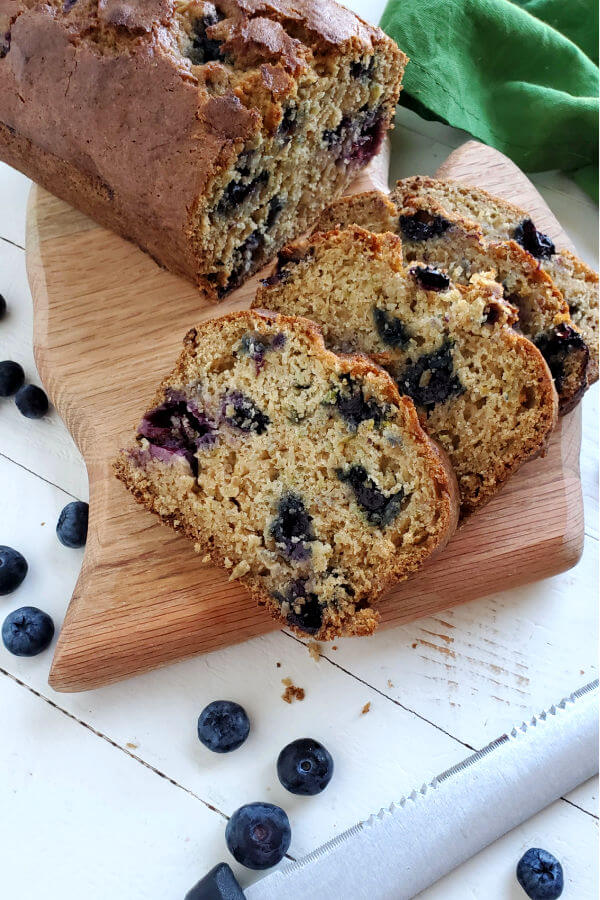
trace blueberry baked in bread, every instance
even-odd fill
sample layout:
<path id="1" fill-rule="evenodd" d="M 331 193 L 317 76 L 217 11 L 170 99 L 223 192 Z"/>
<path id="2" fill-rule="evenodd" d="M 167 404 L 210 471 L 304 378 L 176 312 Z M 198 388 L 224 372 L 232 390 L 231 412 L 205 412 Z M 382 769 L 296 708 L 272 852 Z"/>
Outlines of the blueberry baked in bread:
<path id="1" fill-rule="evenodd" d="M 518 309 L 520 330 L 536 344 L 546 359 L 552 372 L 559 397 L 559 410 L 563 415 L 575 406 L 586 390 L 589 350 L 583 337 L 571 319 L 568 305 L 548 274 L 541 269 L 537 260 L 513 240 L 493 240 L 485 238 L 479 226 L 446 209 L 428 195 L 403 193 L 401 188 L 404 182 L 400 182 L 391 199 L 376 190 L 342 198 L 325 209 L 316 222 L 315 231 L 355 224 L 375 232 L 391 231 L 401 237 L 404 262 L 419 260 L 441 268 L 458 284 L 468 285 L 473 274 L 486 272 L 502 285 L 504 297 Z"/>
<path id="2" fill-rule="evenodd" d="M 328 201 L 340 194 L 355 174 L 375 155 L 393 117 L 406 58 L 391 39 L 331 0 L 141 0 L 0 0 L 0 158 L 148 252 L 162 265 L 202 286 L 215 301 L 267 261 L 284 243 L 304 231 Z"/>
<path id="3" fill-rule="evenodd" d="M 133 448 L 119 455 L 116 473 L 138 501 L 193 541 L 199 553 L 230 571 L 278 619 L 302 633 L 328 638 L 341 634 L 371 634 L 378 620 L 373 604 L 385 588 L 414 571 L 454 532 L 458 515 L 457 484 L 447 459 L 422 429 L 412 401 L 400 395 L 388 374 L 363 357 L 338 357 L 326 349 L 321 335 L 310 321 L 247 310 L 205 323 L 187 334 L 182 353 L 172 373 L 164 381 L 141 422 Z"/>
<path id="4" fill-rule="evenodd" d="M 398 182 L 394 194 L 395 200 L 402 202 L 406 197 L 424 196 L 436 201 L 446 209 L 478 224 L 487 238 L 494 240 L 514 240 L 526 250 L 552 279 L 567 303 L 572 321 L 588 346 L 590 355 L 587 378 L 590 384 L 598 380 L 599 349 L 598 274 L 568 250 L 557 248 L 550 238 L 538 230 L 527 212 L 480 189 L 449 180 L 439 180 L 417 176 Z M 565 326 L 557 336 L 548 335 L 549 346 L 542 348 L 546 356 L 562 357 L 565 345 L 575 345 L 580 338 Z"/>
<path id="5" fill-rule="evenodd" d="M 517 311 L 503 300 L 501 285 L 477 275 L 468 287 L 453 285 L 445 272 L 418 261 L 403 267 L 401 239 L 390 233 L 376 234 L 357 227 L 316 234 L 281 251 L 277 268 L 257 293 L 256 305 L 283 313 L 310 316 L 321 328 L 326 344 L 337 352 L 365 353 L 392 373 L 401 393 L 412 397 L 428 433 L 446 450 L 457 475 L 463 516 L 489 500 L 524 461 L 543 450 L 556 421 L 557 399 L 549 368 L 535 345 L 513 329 Z"/>

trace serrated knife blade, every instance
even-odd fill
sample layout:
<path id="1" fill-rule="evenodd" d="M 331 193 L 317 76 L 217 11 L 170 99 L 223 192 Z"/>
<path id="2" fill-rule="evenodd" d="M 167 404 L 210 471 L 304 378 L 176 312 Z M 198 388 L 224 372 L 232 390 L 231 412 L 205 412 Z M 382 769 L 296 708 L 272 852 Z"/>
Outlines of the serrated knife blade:
<path id="1" fill-rule="evenodd" d="M 597 679 L 510 731 L 408 795 L 346 831 L 298 861 L 286 865 L 245 889 L 246 900 L 409 900 L 477 852 L 598 772 L 598 683 Z"/>

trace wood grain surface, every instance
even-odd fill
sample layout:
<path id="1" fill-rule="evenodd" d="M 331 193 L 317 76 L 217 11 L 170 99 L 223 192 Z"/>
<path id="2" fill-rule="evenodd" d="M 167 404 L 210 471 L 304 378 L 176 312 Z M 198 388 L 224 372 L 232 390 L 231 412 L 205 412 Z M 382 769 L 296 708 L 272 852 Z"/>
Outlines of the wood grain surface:
<path id="1" fill-rule="evenodd" d="M 172 365 L 185 332 L 195 322 L 249 305 L 259 275 L 217 307 L 208 304 L 191 285 L 160 269 L 145 254 L 34 185 L 30 194 L 27 234 L 27 263 L 35 310 L 34 346 L 37 365 L 50 397 L 67 424 L 85 458 L 90 482 L 90 525 L 83 567 L 60 636 L 49 681 L 56 690 L 75 691 L 97 687 L 197 653 L 231 644 L 278 627 L 265 612 L 255 607 L 243 588 L 219 570 L 203 567 L 188 542 L 159 525 L 151 515 L 136 505 L 113 476 L 109 465 L 119 448 L 129 443 L 134 429 L 159 380 Z M 396 625 L 499 590 L 523 584 L 563 571 L 579 560 L 583 536 L 583 518 L 579 478 L 580 414 L 578 409 L 559 424 L 545 458 L 528 463 L 491 504 L 460 529 L 443 554 L 408 581 L 395 587 L 380 605 L 383 625 Z M 553 239 L 568 247 L 568 239 L 531 183 L 506 157 L 474 141 L 452 153 L 439 173 L 476 184 L 526 207 Z M 385 153 L 353 188 L 385 187 L 387 160 Z"/>

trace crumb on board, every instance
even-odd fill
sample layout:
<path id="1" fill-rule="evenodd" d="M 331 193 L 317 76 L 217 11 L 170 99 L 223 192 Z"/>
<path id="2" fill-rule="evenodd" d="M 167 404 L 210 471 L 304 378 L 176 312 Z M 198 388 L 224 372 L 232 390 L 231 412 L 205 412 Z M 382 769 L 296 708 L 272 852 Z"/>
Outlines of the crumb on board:
<path id="1" fill-rule="evenodd" d="M 361 710 L 361 714 L 363 715 L 367 714 L 370 710 L 371 706 L 371 702 L 367 702 L 362 708 Z"/>
<path id="2" fill-rule="evenodd" d="M 138 749 L 139 745 L 137 743 L 131 742 L 127 742 L 125 746 L 129 749 Z"/>
<path id="3" fill-rule="evenodd" d="M 281 668 L 281 662 L 277 661 L 276 663 L 276 667 L 279 668 Z"/>
<path id="4" fill-rule="evenodd" d="M 285 687 L 285 691 L 281 696 L 284 701 L 290 704 L 295 700 L 302 701 L 305 697 L 305 690 L 294 685 L 291 678 L 287 677 L 282 679 L 282 683 Z"/>
<path id="5" fill-rule="evenodd" d="M 337 651 L 338 648 L 337 645 L 334 645 L 330 648 L 334 651 Z"/>
<path id="6" fill-rule="evenodd" d="M 389 678 L 387 681 L 387 684 L 389 688 L 393 688 L 395 686 Z"/>
<path id="7" fill-rule="evenodd" d="M 319 662 L 321 654 L 321 646 L 318 642 L 313 640 L 309 640 L 307 645 L 309 653 L 313 660 Z"/>
<path id="8" fill-rule="evenodd" d="M 411 646 L 414 650 L 418 645 L 416 641 L 414 642 L 413 642 Z"/>

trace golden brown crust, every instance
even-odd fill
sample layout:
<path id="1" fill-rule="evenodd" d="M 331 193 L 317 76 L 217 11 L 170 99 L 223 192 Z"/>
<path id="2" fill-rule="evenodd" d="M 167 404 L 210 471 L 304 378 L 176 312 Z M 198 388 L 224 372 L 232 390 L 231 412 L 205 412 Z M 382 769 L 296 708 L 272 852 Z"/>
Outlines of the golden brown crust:
<path id="1" fill-rule="evenodd" d="M 189 331 L 184 340 L 184 348 L 172 372 L 164 380 L 150 404 L 150 408 L 163 403 L 166 389 L 189 382 L 189 376 L 196 354 L 210 342 L 210 346 L 217 348 L 221 335 L 228 334 L 238 326 L 248 330 L 259 330 L 261 321 L 287 334 L 302 335 L 310 347 L 310 357 L 318 361 L 324 369 L 342 375 L 346 373 L 370 386 L 380 401 L 386 400 L 393 408 L 393 421 L 400 423 L 406 440 L 426 468 L 435 497 L 436 525 L 429 534 L 407 549 L 395 553 L 386 566 L 377 567 L 370 574 L 370 589 L 367 603 L 356 609 L 350 618 L 341 610 L 330 608 L 316 639 L 328 639 L 341 634 L 369 634 L 375 629 L 378 615 L 371 606 L 386 588 L 418 568 L 431 553 L 443 546 L 454 532 L 458 517 L 458 490 L 454 474 L 446 456 L 423 430 L 413 404 L 407 397 L 400 397 L 396 386 L 387 373 L 365 356 L 337 356 L 326 349 L 322 336 L 314 323 L 309 320 L 255 310 L 232 313 L 219 319 L 205 322 Z M 233 556 L 223 543 L 219 545 L 200 518 L 193 519 L 179 508 L 166 511 L 157 491 L 157 483 L 143 466 L 138 465 L 130 453 L 122 453 L 114 464 L 115 473 L 137 500 L 160 518 L 162 522 L 186 535 L 194 544 L 197 551 L 214 563 L 231 571 Z M 282 617 L 281 607 L 258 575 L 250 571 L 242 575 L 241 580 L 256 600 L 289 627 L 295 626 Z M 369 562 L 366 558 L 363 565 L 369 569 Z"/>
<path id="2" fill-rule="evenodd" d="M 384 101 L 382 128 L 389 128 L 406 58 L 384 34 L 330 0 L 269 0 L 222 0 L 217 8 L 203 0 L 83 0 L 74 3 L 0 0 L 0 157 L 61 197 L 140 246 L 162 265 L 192 280 L 217 300 L 214 280 L 206 279 L 210 241 L 197 242 L 198 211 L 222 175 L 233 169 L 240 153 L 272 136 L 282 118 L 286 98 L 295 98 L 302 79 L 318 78 L 326 61 L 380 49 L 391 63 L 389 95 Z M 196 65 L 186 55 L 194 16 L 207 15 L 206 38 L 221 42 L 226 63 L 219 59 Z"/>

